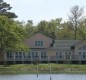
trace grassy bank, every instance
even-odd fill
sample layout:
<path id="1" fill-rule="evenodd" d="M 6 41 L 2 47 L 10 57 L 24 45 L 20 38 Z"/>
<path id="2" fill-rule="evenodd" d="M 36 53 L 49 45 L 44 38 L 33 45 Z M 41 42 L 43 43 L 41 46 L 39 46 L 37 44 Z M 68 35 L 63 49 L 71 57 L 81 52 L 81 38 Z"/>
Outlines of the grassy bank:
<path id="1" fill-rule="evenodd" d="M 26 73 L 32 74 L 36 74 L 37 72 L 37 65 L 31 64 L 19 64 L 21 65 L 17 64 L 19 65 L 12 65 L 5 67 L 2 65 L 0 65 L 0 74 L 28 74 Z M 72 73 L 74 74 L 79 73 L 77 74 L 81 73 L 79 74 L 84 73 L 86 73 L 86 65 L 81 65 L 67 64 L 51 64 L 51 70 L 53 71 L 50 71 L 54 74 L 61 73 Z M 46 74 L 44 73 L 49 74 L 49 64 L 39 64 L 38 67 L 40 75 L 41 74 Z"/>

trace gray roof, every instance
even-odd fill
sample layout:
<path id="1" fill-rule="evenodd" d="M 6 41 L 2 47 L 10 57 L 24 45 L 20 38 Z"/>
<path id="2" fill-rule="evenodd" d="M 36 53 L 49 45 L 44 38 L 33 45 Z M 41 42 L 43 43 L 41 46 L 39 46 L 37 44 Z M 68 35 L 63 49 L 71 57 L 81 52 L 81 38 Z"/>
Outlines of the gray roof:
<path id="1" fill-rule="evenodd" d="M 81 41 L 79 40 L 55 40 L 53 47 L 53 49 L 62 50 L 70 50 L 72 48 L 70 47 L 78 43 L 79 42 Z"/>

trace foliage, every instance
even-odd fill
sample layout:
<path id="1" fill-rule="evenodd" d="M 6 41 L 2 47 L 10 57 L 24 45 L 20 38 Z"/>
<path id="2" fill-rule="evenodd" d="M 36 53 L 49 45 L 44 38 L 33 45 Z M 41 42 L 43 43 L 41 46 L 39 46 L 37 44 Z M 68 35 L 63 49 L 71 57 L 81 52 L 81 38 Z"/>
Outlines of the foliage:
<path id="1" fill-rule="evenodd" d="M 78 30 L 78 39 L 85 40 L 86 40 L 86 19 L 83 19 L 80 23 Z"/>
<path id="2" fill-rule="evenodd" d="M 63 22 L 62 18 L 58 18 L 54 19 L 49 20 L 51 21 L 46 21 L 44 20 L 39 22 L 38 25 L 32 26 L 35 25 L 31 22 L 28 22 L 25 26 L 24 24 L 26 32 L 26 36 L 29 37 L 34 34 L 37 33 L 41 33 L 53 39 L 65 39 L 63 40 L 67 39 L 70 40 L 71 38 L 71 40 L 75 39 L 75 35 L 74 37 L 75 33 L 75 29 L 73 23 L 69 20 L 70 21 L 65 21 Z M 77 35 L 76 39 L 83 40 L 85 40 L 86 38 L 86 18 L 84 17 L 85 18 L 81 18 L 79 21 L 77 28 Z"/>
<path id="3" fill-rule="evenodd" d="M 37 26 L 36 25 L 37 29 L 36 27 L 37 30 L 35 31 L 40 32 L 54 39 L 57 37 L 57 32 L 60 27 L 61 27 L 61 23 L 62 19 L 60 18 L 56 18 L 58 19 L 51 19 L 50 21 L 46 21 L 44 20 L 39 22 Z M 58 27 L 58 28 L 57 29 L 57 27 Z"/>
<path id="4" fill-rule="evenodd" d="M 70 10 L 69 20 L 67 21 L 63 21 L 63 19 L 61 18 L 52 19 L 49 21 L 47 21 L 43 20 L 38 23 L 35 27 L 32 25 L 35 25 L 31 22 L 33 21 L 28 21 L 30 22 L 26 24 L 26 31 L 28 35 L 26 36 L 32 35 L 36 33 L 43 33 L 45 35 L 50 37 L 54 39 L 78 39 L 82 40 L 86 39 L 86 24 L 85 26 L 86 22 L 86 18 L 84 17 L 83 19 L 83 14 L 84 10 L 83 7 L 78 7 L 80 6 L 77 5 L 73 6 Z"/>
<path id="5" fill-rule="evenodd" d="M 26 34 L 26 36 L 25 34 L 26 38 L 32 36 L 36 31 L 35 30 L 35 26 L 33 25 L 33 21 L 32 20 L 28 20 L 26 24 L 24 25 Z"/>
<path id="6" fill-rule="evenodd" d="M 75 39 L 77 39 L 77 33 L 78 27 L 82 17 L 84 10 L 81 6 L 81 8 L 77 5 L 76 5 L 72 7 L 70 13 L 69 19 L 72 24 L 73 24 L 74 32 Z"/>
<path id="7" fill-rule="evenodd" d="M 9 18 L 17 18 L 17 15 L 15 13 L 11 12 L 8 11 L 11 10 L 12 6 L 11 8 L 10 4 L 8 4 L 2 0 L 0 0 L 0 15 L 7 16 Z"/>
<path id="8" fill-rule="evenodd" d="M 24 37 L 24 32 L 25 32 L 23 27 L 19 26 L 15 21 L 4 16 L 0 16 L 0 50 L 2 54 L 4 51 L 10 51 L 21 50 L 25 48 L 23 43 Z"/>

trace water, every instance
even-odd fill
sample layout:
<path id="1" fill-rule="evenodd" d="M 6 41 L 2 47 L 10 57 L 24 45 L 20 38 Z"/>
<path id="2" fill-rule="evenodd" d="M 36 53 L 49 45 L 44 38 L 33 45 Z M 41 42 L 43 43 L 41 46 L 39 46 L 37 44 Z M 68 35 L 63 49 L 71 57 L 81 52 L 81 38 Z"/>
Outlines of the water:
<path id="1" fill-rule="evenodd" d="M 0 75 L 0 80 L 50 80 L 50 76 L 51 75 L 47 74 L 38 75 L 38 78 L 37 75 L 33 74 L 23 74 L 21 75 Z M 51 76 L 51 80 L 86 80 L 86 74 L 52 74 Z"/>

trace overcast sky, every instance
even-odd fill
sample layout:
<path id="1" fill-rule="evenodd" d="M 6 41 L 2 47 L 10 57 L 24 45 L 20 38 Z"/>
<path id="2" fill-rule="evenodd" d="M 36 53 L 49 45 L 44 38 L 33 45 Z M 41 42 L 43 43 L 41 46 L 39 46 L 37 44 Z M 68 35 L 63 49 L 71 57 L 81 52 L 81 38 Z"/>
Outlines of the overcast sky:
<path id="1" fill-rule="evenodd" d="M 33 20 L 34 23 L 37 23 L 41 21 L 42 20 L 48 20 L 57 18 L 61 18 L 60 17 L 64 19 L 65 20 L 69 19 L 68 18 L 68 15 L 70 11 L 70 8 L 75 5 L 80 5 L 78 6 L 83 7 L 84 5 L 84 9 L 86 13 L 86 0 L 3 0 L 5 1 L 11 5 L 13 7 L 11 11 L 16 13 L 18 16 L 18 18 L 17 19 L 21 21 L 23 20 L 25 21 L 29 20 Z"/>

